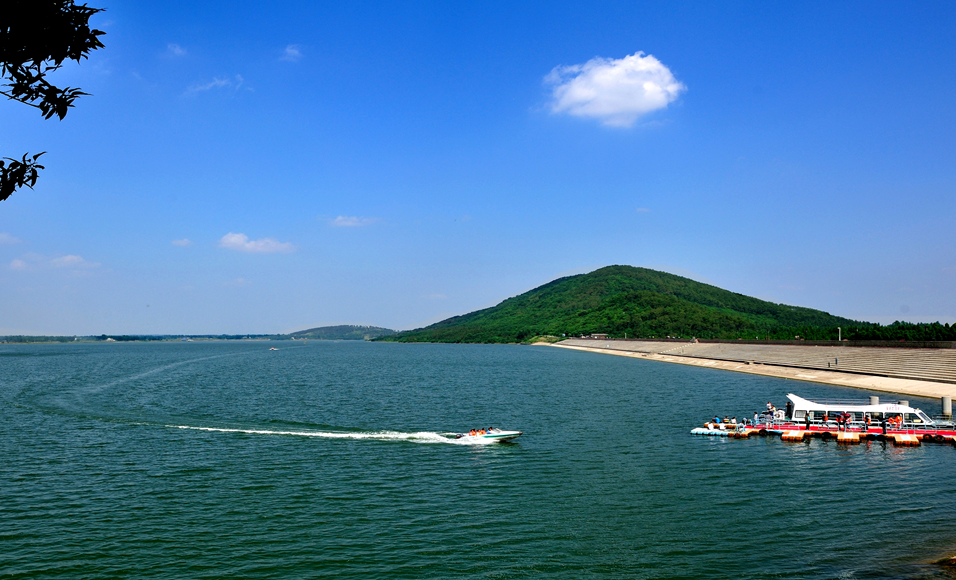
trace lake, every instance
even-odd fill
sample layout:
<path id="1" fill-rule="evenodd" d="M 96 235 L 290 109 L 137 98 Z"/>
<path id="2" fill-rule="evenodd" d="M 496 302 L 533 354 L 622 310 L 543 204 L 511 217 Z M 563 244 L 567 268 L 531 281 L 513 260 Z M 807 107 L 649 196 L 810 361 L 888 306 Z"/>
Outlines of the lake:
<path id="1" fill-rule="evenodd" d="M 714 414 L 750 417 L 770 400 L 782 408 L 788 391 L 807 397 L 865 398 L 869 392 L 729 372 L 544 347 L 315 342 L 228 342 L 0 345 L 0 576 L 14 578 L 510 578 L 955 578 L 955 574 L 927 563 L 956 552 L 956 449 L 944 444 L 901 449 L 878 441 L 850 447 L 820 440 L 788 444 L 777 438 L 733 439 L 695 437 L 688 432 Z M 513 444 L 463 445 L 445 435 L 491 425 L 525 432 Z M 912 405 L 938 414 L 939 401 L 910 399 Z"/>

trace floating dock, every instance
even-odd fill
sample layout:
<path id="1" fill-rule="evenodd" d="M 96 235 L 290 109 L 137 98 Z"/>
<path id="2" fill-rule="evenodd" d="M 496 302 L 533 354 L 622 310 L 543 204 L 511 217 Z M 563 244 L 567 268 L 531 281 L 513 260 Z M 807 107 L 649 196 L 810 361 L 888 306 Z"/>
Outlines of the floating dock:
<path id="1" fill-rule="evenodd" d="M 865 441 L 887 441 L 899 446 L 919 446 L 923 443 L 941 443 L 956 446 L 956 433 L 935 431 L 919 432 L 888 432 L 884 434 L 880 429 L 865 431 L 861 430 L 807 429 L 793 425 L 784 426 L 740 426 L 723 429 L 705 426 L 693 429 L 692 434 L 704 436 L 735 438 L 749 438 L 753 436 L 779 436 L 783 441 L 800 442 L 815 438 L 834 440 L 839 444 L 852 445 L 859 444 Z"/>
<path id="2" fill-rule="evenodd" d="M 693 434 L 739 438 L 747 438 L 753 435 L 775 435 L 788 442 L 800 442 L 813 437 L 836 440 L 839 444 L 852 445 L 871 440 L 890 441 L 899 446 L 918 446 L 925 442 L 956 444 L 956 423 L 953 419 L 951 398 L 947 396 L 941 398 L 941 414 L 935 420 L 918 408 L 910 407 L 908 400 L 881 404 L 878 396 L 870 396 L 867 401 L 837 400 L 812 401 L 789 393 L 786 409 L 778 409 L 768 402 L 762 421 L 755 412 L 753 422 L 721 421 L 718 416 L 701 427 L 691 430 Z"/>
<path id="3" fill-rule="evenodd" d="M 802 441 L 810 434 L 806 431 L 802 430 L 790 430 L 782 432 L 781 438 L 785 441 Z"/>
<path id="4" fill-rule="evenodd" d="M 861 440 L 861 434 L 859 433 L 842 431 L 837 433 L 837 442 L 844 444 L 859 444 Z"/>

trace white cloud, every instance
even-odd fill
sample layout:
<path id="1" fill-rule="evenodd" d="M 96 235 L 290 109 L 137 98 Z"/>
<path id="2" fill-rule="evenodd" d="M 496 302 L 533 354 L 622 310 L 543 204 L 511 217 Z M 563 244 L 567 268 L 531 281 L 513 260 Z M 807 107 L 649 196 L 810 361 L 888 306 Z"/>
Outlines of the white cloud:
<path id="1" fill-rule="evenodd" d="M 649 213 L 651 210 L 649 208 L 639 207 L 635 209 L 637 213 Z"/>
<path id="2" fill-rule="evenodd" d="M 222 285 L 229 287 L 241 287 L 248 286 L 252 282 L 240 277 L 226 282 Z"/>
<path id="3" fill-rule="evenodd" d="M 290 62 L 296 62 L 300 60 L 303 55 L 301 51 L 301 45 L 292 44 L 286 46 L 280 59 L 280 60 Z"/>
<path id="4" fill-rule="evenodd" d="M 184 239 L 177 240 L 173 240 L 171 243 L 176 246 L 183 247 L 188 247 L 194 244 L 193 243 L 192 241 L 184 238 Z"/>
<path id="5" fill-rule="evenodd" d="M 21 243 L 21 240 L 12 235 L 8 233 L 0 233 L 0 245 L 16 244 Z"/>
<path id="6" fill-rule="evenodd" d="M 331 225 L 338 227 L 359 227 L 373 224 L 377 222 L 379 218 L 371 218 L 352 216 L 339 216 L 332 220 L 331 221 Z"/>
<path id="7" fill-rule="evenodd" d="M 175 43 L 169 43 L 167 46 L 167 53 L 173 56 L 185 56 L 187 53 L 186 49 L 183 48 L 179 45 Z"/>
<path id="8" fill-rule="evenodd" d="M 68 256 L 61 256 L 58 258 L 53 258 L 50 262 L 50 266 L 57 268 L 95 268 L 100 265 L 95 262 L 88 262 L 79 256 L 70 255 Z"/>
<path id="9" fill-rule="evenodd" d="M 553 113 L 566 113 L 574 116 L 598 119 L 606 126 L 628 127 L 645 114 L 664 108 L 686 90 L 686 86 L 676 80 L 671 71 L 652 55 L 645 56 L 642 51 L 620 59 L 594 58 L 583 64 L 555 67 L 545 79 L 546 84 L 553 85 L 551 108 Z"/>
<path id="10" fill-rule="evenodd" d="M 77 273 L 99 267 L 100 263 L 90 262 L 77 255 L 67 255 L 54 258 L 48 258 L 42 255 L 34 253 L 29 253 L 18 259 L 14 259 L 10 264 L 11 269 L 23 271 L 34 271 L 50 269 L 65 269 Z"/>
<path id="11" fill-rule="evenodd" d="M 221 88 L 237 90 L 243 85 L 244 81 L 243 77 L 237 74 L 232 77 L 214 77 L 213 80 L 205 83 L 198 83 L 194 84 L 187 89 L 186 93 L 198 93 Z"/>
<path id="12" fill-rule="evenodd" d="M 50 265 L 57 268 L 70 267 L 76 267 L 84 265 L 86 263 L 84 259 L 77 255 L 68 255 L 56 258 L 50 260 Z"/>
<path id="13" fill-rule="evenodd" d="M 294 245 L 290 243 L 283 243 L 271 238 L 264 238 L 257 240 L 250 240 L 244 233 L 229 233 L 223 236 L 218 245 L 223 248 L 253 253 L 289 253 L 295 250 Z"/>

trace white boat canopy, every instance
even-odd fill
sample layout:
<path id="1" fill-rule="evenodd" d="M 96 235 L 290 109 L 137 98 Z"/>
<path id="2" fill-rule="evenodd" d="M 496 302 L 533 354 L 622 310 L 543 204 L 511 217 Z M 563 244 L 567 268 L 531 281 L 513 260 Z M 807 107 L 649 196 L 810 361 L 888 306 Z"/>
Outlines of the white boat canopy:
<path id="1" fill-rule="evenodd" d="M 920 419 L 922 423 L 931 424 L 935 422 L 918 408 L 892 403 L 879 404 L 875 405 L 844 403 L 819 403 L 802 398 L 793 394 L 786 395 L 793 404 L 795 418 L 804 418 L 806 412 L 837 413 L 841 412 L 856 413 L 885 414 L 893 415 L 898 414 L 909 414 L 914 415 Z"/>

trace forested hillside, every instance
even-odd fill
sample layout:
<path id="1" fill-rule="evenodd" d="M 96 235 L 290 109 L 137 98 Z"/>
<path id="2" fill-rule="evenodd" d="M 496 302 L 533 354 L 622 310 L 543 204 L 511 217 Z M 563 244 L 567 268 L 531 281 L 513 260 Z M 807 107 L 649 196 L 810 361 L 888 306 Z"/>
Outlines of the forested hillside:
<path id="1" fill-rule="evenodd" d="M 894 328 L 847 319 L 814 309 L 768 302 L 667 273 L 630 266 L 609 266 L 587 274 L 562 278 L 506 300 L 494 307 L 451 318 L 421 329 L 403 332 L 381 339 L 412 342 L 519 342 L 535 336 L 575 336 L 594 333 L 606 333 L 613 337 L 662 338 L 667 336 L 709 338 L 755 338 L 792 339 L 796 337 L 819 340 L 837 339 L 837 326 L 844 328 L 844 337 L 893 339 Z M 943 336 L 954 333 L 948 325 L 908 325 L 912 340 L 953 340 Z M 918 334 L 928 331 L 939 338 L 916 338 Z"/>
<path id="2" fill-rule="evenodd" d="M 299 339 L 334 340 L 370 340 L 374 338 L 391 335 L 397 332 L 386 328 L 370 326 L 350 325 L 339 325 L 314 328 L 291 333 L 288 337 Z"/>

